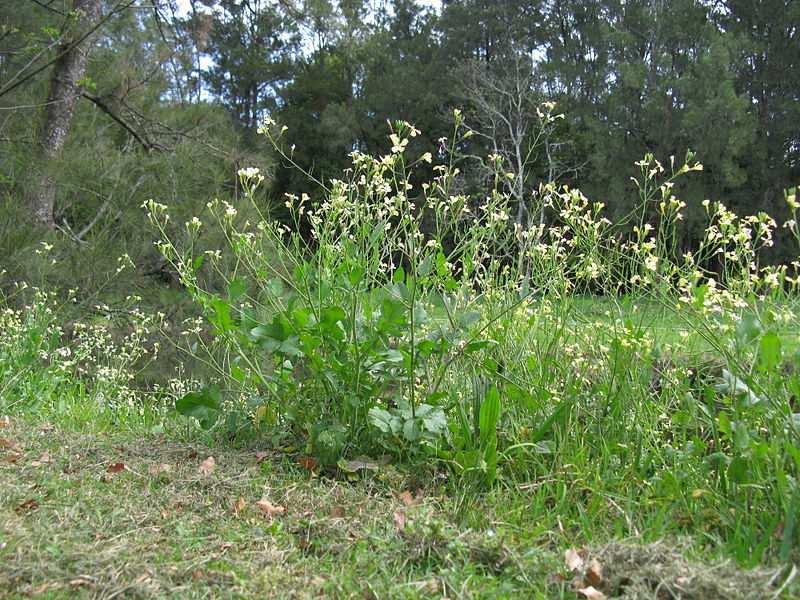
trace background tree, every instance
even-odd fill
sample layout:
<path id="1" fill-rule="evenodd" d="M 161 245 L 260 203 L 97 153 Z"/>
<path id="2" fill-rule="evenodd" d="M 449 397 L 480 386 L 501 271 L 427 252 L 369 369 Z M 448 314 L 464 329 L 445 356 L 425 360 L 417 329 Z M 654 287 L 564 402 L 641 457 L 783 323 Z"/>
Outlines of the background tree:
<path id="1" fill-rule="evenodd" d="M 38 160 L 40 172 L 35 176 L 28 194 L 28 202 L 33 219 L 49 227 L 54 227 L 53 209 L 56 192 L 56 184 L 50 171 L 53 163 L 60 155 L 71 126 L 76 103 L 80 95 L 80 90 L 96 24 L 100 17 L 100 0 L 73 0 L 72 10 L 65 20 L 63 27 L 67 30 L 61 37 L 50 77 L 50 84 L 38 144 Z"/>

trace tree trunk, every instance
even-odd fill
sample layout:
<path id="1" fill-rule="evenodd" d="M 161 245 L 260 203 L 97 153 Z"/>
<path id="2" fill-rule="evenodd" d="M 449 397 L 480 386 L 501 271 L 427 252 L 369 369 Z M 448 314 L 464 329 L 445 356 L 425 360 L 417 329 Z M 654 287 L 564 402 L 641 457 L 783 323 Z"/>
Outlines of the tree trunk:
<path id="1" fill-rule="evenodd" d="M 52 175 L 53 165 L 60 155 L 72 121 L 75 105 L 80 95 L 80 81 L 84 75 L 91 42 L 87 39 L 81 39 L 100 17 L 101 0 L 73 0 L 73 10 L 77 14 L 71 33 L 67 35 L 58 50 L 59 56 L 53 68 L 45 113 L 39 136 L 38 165 L 39 171 L 28 194 L 28 203 L 33 219 L 48 227 L 54 227 L 54 205 L 56 185 Z"/>

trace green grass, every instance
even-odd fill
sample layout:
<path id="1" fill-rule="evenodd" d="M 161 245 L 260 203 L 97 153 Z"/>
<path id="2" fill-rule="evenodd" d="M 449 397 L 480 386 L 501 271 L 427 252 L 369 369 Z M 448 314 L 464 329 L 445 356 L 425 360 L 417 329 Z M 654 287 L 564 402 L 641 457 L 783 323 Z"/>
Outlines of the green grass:
<path id="1" fill-rule="evenodd" d="M 0 459 L 0 596 L 55 598 L 161 597 L 400 598 L 576 598 L 571 574 L 564 564 L 564 551 L 575 546 L 602 563 L 604 588 L 610 597 L 651 597 L 657 587 L 682 591 L 682 598 L 762 598 L 773 579 L 773 593 L 786 574 L 779 570 L 748 571 L 715 563 L 720 554 L 702 551 L 701 527 L 696 540 L 669 537 L 672 528 L 656 510 L 603 492 L 579 465 L 568 465 L 523 483 L 505 480 L 486 495 L 458 495 L 445 481 L 424 479 L 394 464 L 360 477 L 312 473 L 296 462 L 299 455 L 291 449 L 271 449 L 252 441 L 232 443 L 199 435 L 168 418 L 164 433 L 153 433 L 152 420 L 127 414 L 125 428 L 103 416 L 108 410 L 69 411 L 65 420 L 61 411 L 43 411 L 36 417 L 17 416 L 2 420 Z M 266 515 L 255 505 L 261 498 L 286 509 L 283 514 Z M 210 455 L 216 459 L 213 471 L 203 474 L 199 468 Z M 597 478 L 607 476 L 598 465 Z"/>
<path id="2" fill-rule="evenodd" d="M 0 589 L 50 597 L 105 597 L 113 595 L 196 597 L 314 597 L 327 596 L 426 597 L 435 592 L 474 597 L 498 597 L 522 593 L 559 594 L 558 586 L 548 586 L 548 574 L 561 571 L 555 555 L 538 547 L 531 539 L 509 545 L 511 530 L 487 517 L 474 529 L 455 521 L 454 505 L 434 487 L 418 490 L 419 502 L 407 507 L 398 494 L 406 489 L 403 475 L 391 468 L 376 477 L 347 481 L 314 476 L 287 455 L 272 451 L 265 458 L 254 449 L 210 448 L 196 442 L 178 442 L 163 436 L 72 432 L 35 422 L 13 419 L 1 434 L 16 445 L 21 456 L 0 462 L 0 500 L 2 519 L 0 562 Z M 263 498 L 286 509 L 285 514 L 268 517 L 254 504 Z M 215 456 L 216 468 L 208 475 L 197 471 L 207 456 Z M 401 532 L 396 523 L 400 517 L 406 521 Z"/>

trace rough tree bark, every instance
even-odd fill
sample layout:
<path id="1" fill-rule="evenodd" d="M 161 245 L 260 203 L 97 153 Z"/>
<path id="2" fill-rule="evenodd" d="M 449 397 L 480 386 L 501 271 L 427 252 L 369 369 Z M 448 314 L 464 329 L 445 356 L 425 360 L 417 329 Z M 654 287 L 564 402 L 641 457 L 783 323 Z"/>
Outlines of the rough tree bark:
<path id="1" fill-rule="evenodd" d="M 60 155 L 70 128 L 76 103 L 81 94 L 79 81 L 83 78 L 91 43 L 86 34 L 98 19 L 101 11 L 101 0 L 73 0 L 73 9 L 76 21 L 70 26 L 71 31 L 63 40 L 58 50 L 58 58 L 53 67 L 45 112 L 39 136 L 38 159 L 39 170 L 28 193 L 27 201 L 33 218 L 40 223 L 48 227 L 54 227 L 54 204 L 56 192 L 56 183 L 52 175 L 52 166 Z"/>

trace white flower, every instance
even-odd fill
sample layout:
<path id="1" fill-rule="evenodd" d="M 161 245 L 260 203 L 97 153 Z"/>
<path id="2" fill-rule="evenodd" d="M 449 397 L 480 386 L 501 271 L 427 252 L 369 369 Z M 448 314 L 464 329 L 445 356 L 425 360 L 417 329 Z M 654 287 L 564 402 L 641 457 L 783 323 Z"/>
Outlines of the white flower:
<path id="1" fill-rule="evenodd" d="M 264 179 L 260 172 L 260 169 L 256 167 L 249 167 L 247 168 L 243 168 L 238 170 L 238 176 L 244 180 L 256 179 L 260 181 Z"/>

